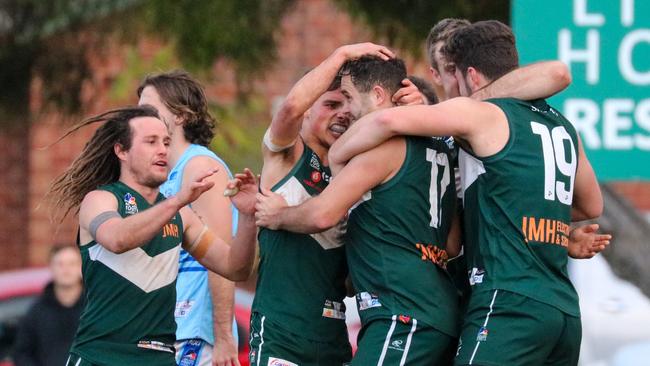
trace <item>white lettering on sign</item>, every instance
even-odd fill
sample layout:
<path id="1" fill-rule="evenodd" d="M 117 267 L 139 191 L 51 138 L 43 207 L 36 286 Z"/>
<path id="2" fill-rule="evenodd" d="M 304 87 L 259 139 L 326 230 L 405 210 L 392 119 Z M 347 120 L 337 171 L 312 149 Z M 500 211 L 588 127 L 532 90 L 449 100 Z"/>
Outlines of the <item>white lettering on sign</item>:
<path id="1" fill-rule="evenodd" d="M 585 147 L 592 150 L 603 148 L 611 150 L 632 150 L 636 149 L 650 151 L 650 98 L 642 100 L 636 104 L 633 99 L 607 99 L 603 101 L 602 110 L 602 124 L 598 124 L 601 114 L 601 108 L 594 100 L 578 98 L 574 99 L 570 98 L 564 101 L 564 115 L 575 127 L 580 134 Z M 598 128 L 602 125 L 602 135 Z"/>
<path id="2" fill-rule="evenodd" d="M 641 42 L 646 42 L 650 47 L 650 29 L 638 29 L 627 34 L 623 39 L 620 45 L 618 56 L 618 63 L 621 74 L 625 79 L 628 82 L 635 85 L 650 85 L 650 70 L 643 72 L 637 71 L 632 63 L 632 56 L 635 46 Z"/>
<path id="3" fill-rule="evenodd" d="M 559 31 L 558 48 L 559 59 L 568 66 L 570 71 L 572 62 L 582 62 L 586 63 L 586 79 L 588 83 L 593 85 L 598 83 L 599 79 L 600 57 L 600 36 L 597 30 L 591 30 L 587 31 L 586 49 L 576 49 L 572 48 L 572 37 L 571 32 L 567 29 L 563 29 Z"/>
<path id="4" fill-rule="evenodd" d="M 587 8 L 587 0 L 574 0 L 573 15 L 574 23 L 579 26 L 602 26 L 605 22 L 605 18 L 603 14 L 597 13 L 588 13 Z"/>

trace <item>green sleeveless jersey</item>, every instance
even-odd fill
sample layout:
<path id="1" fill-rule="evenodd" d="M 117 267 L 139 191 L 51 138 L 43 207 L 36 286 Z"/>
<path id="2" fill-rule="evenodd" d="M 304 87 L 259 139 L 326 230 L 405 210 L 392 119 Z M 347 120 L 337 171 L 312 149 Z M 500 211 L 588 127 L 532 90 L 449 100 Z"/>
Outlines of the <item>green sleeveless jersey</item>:
<path id="1" fill-rule="evenodd" d="M 71 351 L 86 360 L 98 365 L 175 365 L 173 346 L 176 326 L 174 318 L 176 276 L 178 271 L 178 261 L 183 229 L 180 215 L 176 214 L 151 241 L 142 246 L 120 254 L 113 253 L 94 241 L 81 246 L 83 280 L 87 296 L 87 301 Z M 123 218 L 151 207 L 144 197 L 120 181 L 98 188 L 112 193 L 118 200 L 118 212 Z M 165 198 L 159 193 L 156 203 Z"/>
<path id="2" fill-rule="evenodd" d="M 345 307 L 343 303 L 347 270 L 344 248 L 340 239 L 340 231 L 336 228 L 317 234 L 302 234 L 281 230 L 272 230 L 261 228 L 258 236 L 260 248 L 259 274 L 252 310 L 265 317 L 265 321 L 278 325 L 283 329 L 316 341 L 329 341 L 348 337 L 345 322 Z M 331 176 L 328 168 L 324 167 L 318 155 L 305 144 L 304 151 L 299 160 L 288 174 L 271 189 L 282 195 L 290 206 L 295 206 L 318 194 L 324 190 Z"/>
<path id="3" fill-rule="evenodd" d="M 403 316 L 406 323 L 411 317 L 452 336 L 457 336 L 458 300 L 456 290 L 444 268 L 448 258 L 445 248 L 452 217 L 456 192 L 450 154 L 453 139 L 443 138 L 406 137 L 406 156 L 401 168 L 393 178 L 369 191 L 350 213 L 345 239 L 350 275 L 357 294 L 357 303 L 363 325 L 375 318 L 390 318 L 394 315 Z"/>
<path id="4" fill-rule="evenodd" d="M 556 307 L 569 315 L 579 316 L 578 297 L 567 275 L 567 250 L 573 191 L 578 159 L 578 141 L 575 129 L 564 117 L 542 100 L 530 102 L 513 99 L 495 99 L 489 101 L 502 109 L 507 117 L 510 131 L 509 140 L 501 151 L 487 158 L 478 158 L 462 149 L 459 158 L 464 198 L 466 246 L 469 274 L 472 291 L 501 289 L 517 293 Z"/>

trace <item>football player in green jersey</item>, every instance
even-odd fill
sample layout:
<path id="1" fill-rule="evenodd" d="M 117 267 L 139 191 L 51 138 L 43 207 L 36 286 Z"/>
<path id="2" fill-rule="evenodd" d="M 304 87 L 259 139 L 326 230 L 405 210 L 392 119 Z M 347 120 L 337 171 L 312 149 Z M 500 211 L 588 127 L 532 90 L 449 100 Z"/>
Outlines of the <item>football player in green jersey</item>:
<path id="1" fill-rule="evenodd" d="M 252 365 L 282 364 L 319 365 L 341 365 L 350 361 L 351 353 L 345 323 L 345 280 L 347 272 L 344 250 L 337 229 L 318 235 L 308 235 L 282 230 L 271 230 L 263 228 L 259 232 L 260 254 L 259 275 L 252 309 L 250 347 L 250 361 Z M 283 195 L 289 204 L 295 205 L 322 191 L 327 185 L 331 176 L 327 159 L 328 147 L 347 129 L 351 117 L 349 103 L 339 89 L 337 73 L 343 62 L 366 55 L 373 55 L 387 60 L 395 55 L 385 47 L 369 43 L 341 46 L 319 65 L 304 76 L 294 85 L 274 117 L 265 135 L 262 148 L 264 161 L 261 183 L 263 188 Z M 411 89 L 402 95 L 406 102 L 419 98 Z"/>
<path id="2" fill-rule="evenodd" d="M 578 359 L 581 334 L 577 296 L 566 274 L 567 246 L 571 251 L 569 222 L 598 217 L 602 211 L 602 199 L 597 181 L 575 130 L 566 119 L 542 100 L 528 102 L 516 99 L 498 99 L 482 102 L 467 98 L 456 98 L 434 106 L 399 107 L 370 114 L 358 121 L 331 149 L 331 161 L 342 163 L 396 135 L 405 134 L 432 136 L 452 134 L 462 143 L 460 171 L 465 210 L 466 250 L 471 268 L 472 293 L 461 336 L 461 342 L 455 362 L 459 365 L 576 365 Z M 456 30 L 442 50 L 455 67 L 460 94 L 468 96 L 518 66 L 518 58 L 511 29 L 497 21 L 483 21 Z M 596 237 L 593 242 L 605 242 L 608 238 Z"/>
<path id="3" fill-rule="evenodd" d="M 167 178 L 167 153 L 170 139 L 166 125 L 160 120 L 156 111 L 149 107 L 134 107 L 111 111 L 79 123 L 70 132 L 92 123 L 103 122 L 77 159 L 53 184 L 51 194 L 56 195 L 58 205 L 67 213 L 79 209 L 79 227 L 78 241 L 83 259 L 84 284 L 87 290 L 87 301 L 67 365 L 117 365 L 138 364 L 171 366 L 175 364 L 173 347 L 175 327 L 174 317 L 175 282 L 178 271 L 178 258 L 181 245 L 206 267 L 232 280 L 245 280 L 251 272 L 254 255 L 256 228 L 253 215 L 257 188 L 256 179 L 250 171 L 236 176 L 227 186 L 240 192 L 231 199 L 239 210 L 239 230 L 231 245 L 213 234 L 187 206 L 212 187 L 213 183 L 205 180 L 215 172 L 210 170 L 188 179 L 176 196 L 165 199 L 157 189 Z"/>

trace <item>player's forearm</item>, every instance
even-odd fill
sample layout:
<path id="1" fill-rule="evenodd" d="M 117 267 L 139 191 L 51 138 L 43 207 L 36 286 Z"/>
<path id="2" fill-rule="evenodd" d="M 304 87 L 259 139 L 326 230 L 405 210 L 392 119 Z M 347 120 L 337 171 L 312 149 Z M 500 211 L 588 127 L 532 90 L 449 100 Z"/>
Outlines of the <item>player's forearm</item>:
<path id="1" fill-rule="evenodd" d="M 152 207 L 114 222 L 110 221 L 100 227 L 97 232 L 97 241 L 109 250 L 116 253 L 122 253 L 135 248 L 139 247 L 148 242 L 176 215 L 181 207 L 179 201 L 174 196 L 157 204 Z"/>
<path id="2" fill-rule="evenodd" d="M 565 89 L 571 82 L 571 75 L 566 65 L 559 61 L 546 61 L 525 66 L 514 70 L 503 76 L 487 86 L 473 94 L 472 98 L 479 100 L 494 98 L 500 98 L 511 97 L 524 100 L 530 100 L 543 98 L 547 98 Z"/>
<path id="3" fill-rule="evenodd" d="M 341 221 L 344 215 L 339 213 L 333 212 L 323 200 L 319 197 L 315 197 L 298 206 L 287 206 L 280 210 L 278 216 L 279 228 L 285 230 L 298 233 L 304 233 L 309 234 L 322 232 L 331 228 Z"/>
<path id="4" fill-rule="evenodd" d="M 252 271 L 253 264 L 255 257 L 255 250 L 257 235 L 257 227 L 255 223 L 255 219 L 253 215 L 247 215 L 240 212 L 238 222 L 238 229 L 230 247 L 229 255 L 228 272 L 223 276 L 233 281 L 243 281 L 249 278 Z"/>
<path id="5" fill-rule="evenodd" d="M 332 145 L 329 151 L 328 156 L 331 165 L 340 167 L 344 165 L 355 156 L 372 149 L 387 140 L 396 135 L 390 120 L 388 110 L 383 110 L 368 114 L 357 121 Z"/>
<path id="6" fill-rule="evenodd" d="M 232 325 L 234 310 L 234 301 L 235 283 L 212 272 L 208 272 L 208 281 L 210 293 L 213 304 L 213 326 L 215 337 L 215 344 L 221 340 L 229 340 L 233 337 L 232 330 Z"/>

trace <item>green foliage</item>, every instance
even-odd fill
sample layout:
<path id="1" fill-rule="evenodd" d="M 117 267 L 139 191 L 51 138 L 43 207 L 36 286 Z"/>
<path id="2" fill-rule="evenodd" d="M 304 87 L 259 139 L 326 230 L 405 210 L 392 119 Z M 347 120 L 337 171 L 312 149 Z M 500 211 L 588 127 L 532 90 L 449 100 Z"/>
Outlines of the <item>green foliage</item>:
<path id="1" fill-rule="evenodd" d="M 387 38 L 387 43 L 405 50 L 409 50 L 413 56 L 418 57 L 422 56 L 422 44 L 432 26 L 443 18 L 466 18 L 472 21 L 488 19 L 497 19 L 509 23 L 509 0 L 360 0 L 334 0 L 337 4 L 347 11 L 354 17 L 365 22 L 377 36 Z"/>
<path id="2" fill-rule="evenodd" d="M 174 41 L 180 57 L 184 64 L 195 71 L 210 67 L 217 57 L 226 57 L 234 61 L 239 76 L 249 75 L 262 69 L 274 59 L 276 46 L 275 31 L 288 8 L 293 4 L 295 0 L 241 0 L 237 1 L 151 0 L 146 3 L 147 14 L 153 29 Z"/>
<path id="3" fill-rule="evenodd" d="M 268 107 L 262 98 L 249 98 L 245 101 L 229 106 L 213 106 L 211 110 L 217 119 L 217 133 L 211 144 L 211 149 L 226 161 L 233 171 L 242 171 L 246 166 L 258 174 L 261 170 L 261 144 L 262 138 L 271 118 L 268 114 Z"/>

